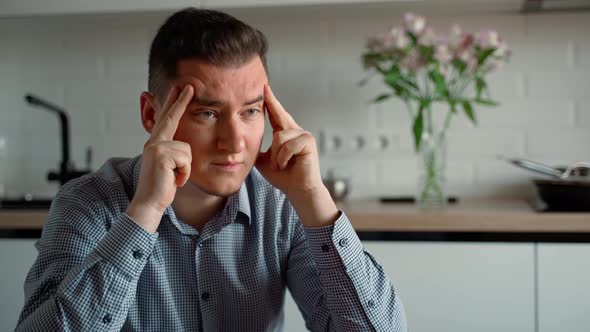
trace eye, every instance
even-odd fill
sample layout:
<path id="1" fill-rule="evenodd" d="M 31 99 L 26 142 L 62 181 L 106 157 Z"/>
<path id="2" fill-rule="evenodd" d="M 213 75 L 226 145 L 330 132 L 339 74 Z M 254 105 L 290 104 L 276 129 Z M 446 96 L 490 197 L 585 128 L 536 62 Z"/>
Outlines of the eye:
<path id="1" fill-rule="evenodd" d="M 206 120 L 213 118 L 215 115 L 216 114 L 212 111 L 200 111 L 195 113 L 195 115 L 201 119 Z"/>
<path id="2" fill-rule="evenodd" d="M 254 117 L 258 115 L 261 111 L 257 109 L 249 109 L 245 112 L 246 114 L 246 116 L 250 117 Z"/>

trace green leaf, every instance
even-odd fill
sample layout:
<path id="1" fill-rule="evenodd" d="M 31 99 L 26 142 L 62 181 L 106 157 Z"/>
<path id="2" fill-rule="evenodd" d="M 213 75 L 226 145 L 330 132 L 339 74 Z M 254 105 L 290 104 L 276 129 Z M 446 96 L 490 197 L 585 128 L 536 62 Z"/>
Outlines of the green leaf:
<path id="1" fill-rule="evenodd" d="M 449 100 L 450 110 L 452 113 L 456 113 L 457 111 L 456 106 L 456 102 L 455 100 L 451 100 L 450 102 Z"/>
<path id="2" fill-rule="evenodd" d="M 384 78 L 386 83 L 391 86 L 399 85 L 399 81 L 401 81 L 401 75 L 396 71 L 391 71 L 387 73 Z"/>
<path id="3" fill-rule="evenodd" d="M 453 66 L 457 69 L 460 74 L 464 74 L 463 73 L 467 67 L 466 63 L 459 59 L 454 59 L 452 62 Z"/>
<path id="4" fill-rule="evenodd" d="M 491 106 L 497 106 L 498 104 L 497 102 L 490 100 L 480 99 L 476 98 L 475 100 L 474 98 L 474 102 L 482 105 Z"/>
<path id="5" fill-rule="evenodd" d="M 482 52 L 478 57 L 477 62 L 479 66 L 483 64 L 491 54 L 493 54 L 495 50 L 495 48 L 491 48 Z"/>
<path id="6" fill-rule="evenodd" d="M 380 94 L 372 100 L 372 103 L 378 103 L 383 101 L 391 97 L 391 95 L 389 94 Z"/>
<path id="7" fill-rule="evenodd" d="M 449 94 L 444 78 L 441 73 L 437 70 L 430 70 L 429 75 L 430 79 L 435 83 L 436 91 L 438 95 L 447 99 L 449 98 Z"/>
<path id="8" fill-rule="evenodd" d="M 420 147 L 423 129 L 423 108 L 420 108 L 417 115 L 414 120 L 412 129 L 413 129 L 414 140 L 415 146 L 415 150 L 418 151 Z"/>
<path id="9" fill-rule="evenodd" d="M 362 55 L 362 63 L 365 68 L 376 67 L 378 67 L 379 63 L 380 63 L 387 60 L 387 58 L 384 54 L 377 52 L 367 52 Z"/>
<path id="10" fill-rule="evenodd" d="M 424 110 L 427 109 L 431 102 L 430 100 L 426 99 L 421 99 L 419 102 L 419 107 L 418 112 L 414 120 L 412 128 L 413 132 L 416 152 L 418 152 L 421 144 L 422 135 L 424 128 Z"/>
<path id="11" fill-rule="evenodd" d="M 487 88 L 487 84 L 486 83 L 482 77 L 476 77 L 476 99 L 481 99 L 482 94 L 484 90 L 485 89 Z"/>
<path id="12" fill-rule="evenodd" d="M 462 104 L 464 110 L 466 114 L 473 123 L 473 124 L 477 125 L 477 123 L 473 109 L 471 103 L 468 101 L 463 101 Z"/>
<path id="13" fill-rule="evenodd" d="M 412 42 L 412 45 L 416 45 L 417 44 L 417 40 L 418 40 L 417 36 L 410 32 L 407 32 L 407 34 Z"/>
<path id="14" fill-rule="evenodd" d="M 404 77 L 401 78 L 401 79 L 404 83 L 405 84 L 410 86 L 416 90 L 420 90 L 419 89 L 418 85 L 409 79 Z"/>

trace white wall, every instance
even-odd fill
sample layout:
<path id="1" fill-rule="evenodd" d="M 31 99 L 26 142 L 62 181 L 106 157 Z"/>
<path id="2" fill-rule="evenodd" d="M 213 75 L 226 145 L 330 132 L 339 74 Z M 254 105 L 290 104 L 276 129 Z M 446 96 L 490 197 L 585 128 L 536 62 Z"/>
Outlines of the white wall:
<path id="1" fill-rule="evenodd" d="M 14 195 L 26 192 L 51 195 L 58 187 L 45 181 L 47 170 L 56 168 L 60 157 L 58 120 L 55 115 L 25 105 L 23 95 L 30 91 L 67 108 L 72 120 L 72 155 L 77 166 L 84 166 L 85 146 L 92 146 L 95 152 L 92 168 L 97 169 L 108 156 L 132 156 L 140 152 L 147 136 L 140 125 L 139 94 L 147 86 L 147 51 L 153 34 L 168 13 L 99 16 L 76 16 L 0 19 L 0 136 L 7 136 L 7 153 L 0 161 L 0 174 L 4 174 L 7 193 Z M 516 13 L 470 15 L 425 11 L 437 29 L 447 29 L 453 21 L 472 31 L 484 28 L 496 28 L 510 41 L 514 54 L 511 64 L 490 78 L 492 95 L 502 103 L 498 108 L 477 108 L 480 125 L 475 129 L 461 116 L 452 124 L 449 151 L 449 178 L 452 193 L 463 195 L 494 196 L 524 196 L 529 190 L 529 174 L 495 159 L 496 155 L 522 156 L 553 164 L 564 164 L 580 159 L 590 160 L 590 111 L 586 108 L 590 83 L 590 13 L 568 13 L 524 16 Z M 325 152 L 322 156 L 322 169 L 332 168 L 340 175 L 352 177 L 354 197 L 413 193 L 416 163 L 413 157 L 409 118 L 399 103 L 389 101 L 379 106 L 369 105 L 368 100 L 386 89 L 376 78 L 368 87 L 360 88 L 356 84 L 364 75 L 359 59 L 367 35 L 386 28 L 400 19 L 403 10 L 392 7 L 368 6 L 328 6 L 295 8 L 245 9 L 231 12 L 261 29 L 270 39 L 269 56 L 271 83 L 283 104 L 303 126 L 317 135 L 322 130 L 327 147 L 335 135 L 348 144 L 360 135 L 373 142 L 383 134 L 392 141 L 387 151 L 363 151 Z"/>

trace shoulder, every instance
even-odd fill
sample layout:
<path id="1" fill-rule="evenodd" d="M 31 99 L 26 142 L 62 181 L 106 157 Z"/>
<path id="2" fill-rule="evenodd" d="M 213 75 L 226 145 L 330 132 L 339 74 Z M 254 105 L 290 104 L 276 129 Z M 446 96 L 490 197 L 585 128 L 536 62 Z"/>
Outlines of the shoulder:
<path id="1" fill-rule="evenodd" d="M 96 171 L 70 181 L 60 188 L 56 195 L 56 199 L 72 199 L 89 203 L 99 200 L 125 200 L 123 196 L 127 196 L 126 193 L 133 189 L 133 174 L 135 166 L 139 159 L 138 157 L 135 158 L 110 158 Z"/>
<path id="2" fill-rule="evenodd" d="M 52 202 L 46 226 L 53 223 L 64 224 L 76 223 L 76 228 L 88 226 L 94 228 L 98 226 L 108 229 L 113 219 L 126 209 L 133 191 L 134 181 L 134 169 L 140 157 L 133 158 L 110 158 L 96 171 L 75 179 L 71 180 L 60 188 Z"/>

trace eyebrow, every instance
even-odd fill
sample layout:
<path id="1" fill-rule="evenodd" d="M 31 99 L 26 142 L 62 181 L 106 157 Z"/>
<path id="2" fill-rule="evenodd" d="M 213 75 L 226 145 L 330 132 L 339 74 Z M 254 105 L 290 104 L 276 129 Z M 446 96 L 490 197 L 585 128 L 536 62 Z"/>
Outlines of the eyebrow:
<path id="1" fill-rule="evenodd" d="M 191 102 L 196 103 L 200 105 L 211 107 L 220 107 L 224 106 L 224 102 L 217 100 L 211 100 L 206 98 L 195 96 Z M 265 99 L 263 95 L 260 95 L 255 98 L 249 101 L 247 101 L 242 105 L 245 106 L 251 105 L 261 101 Z"/>

